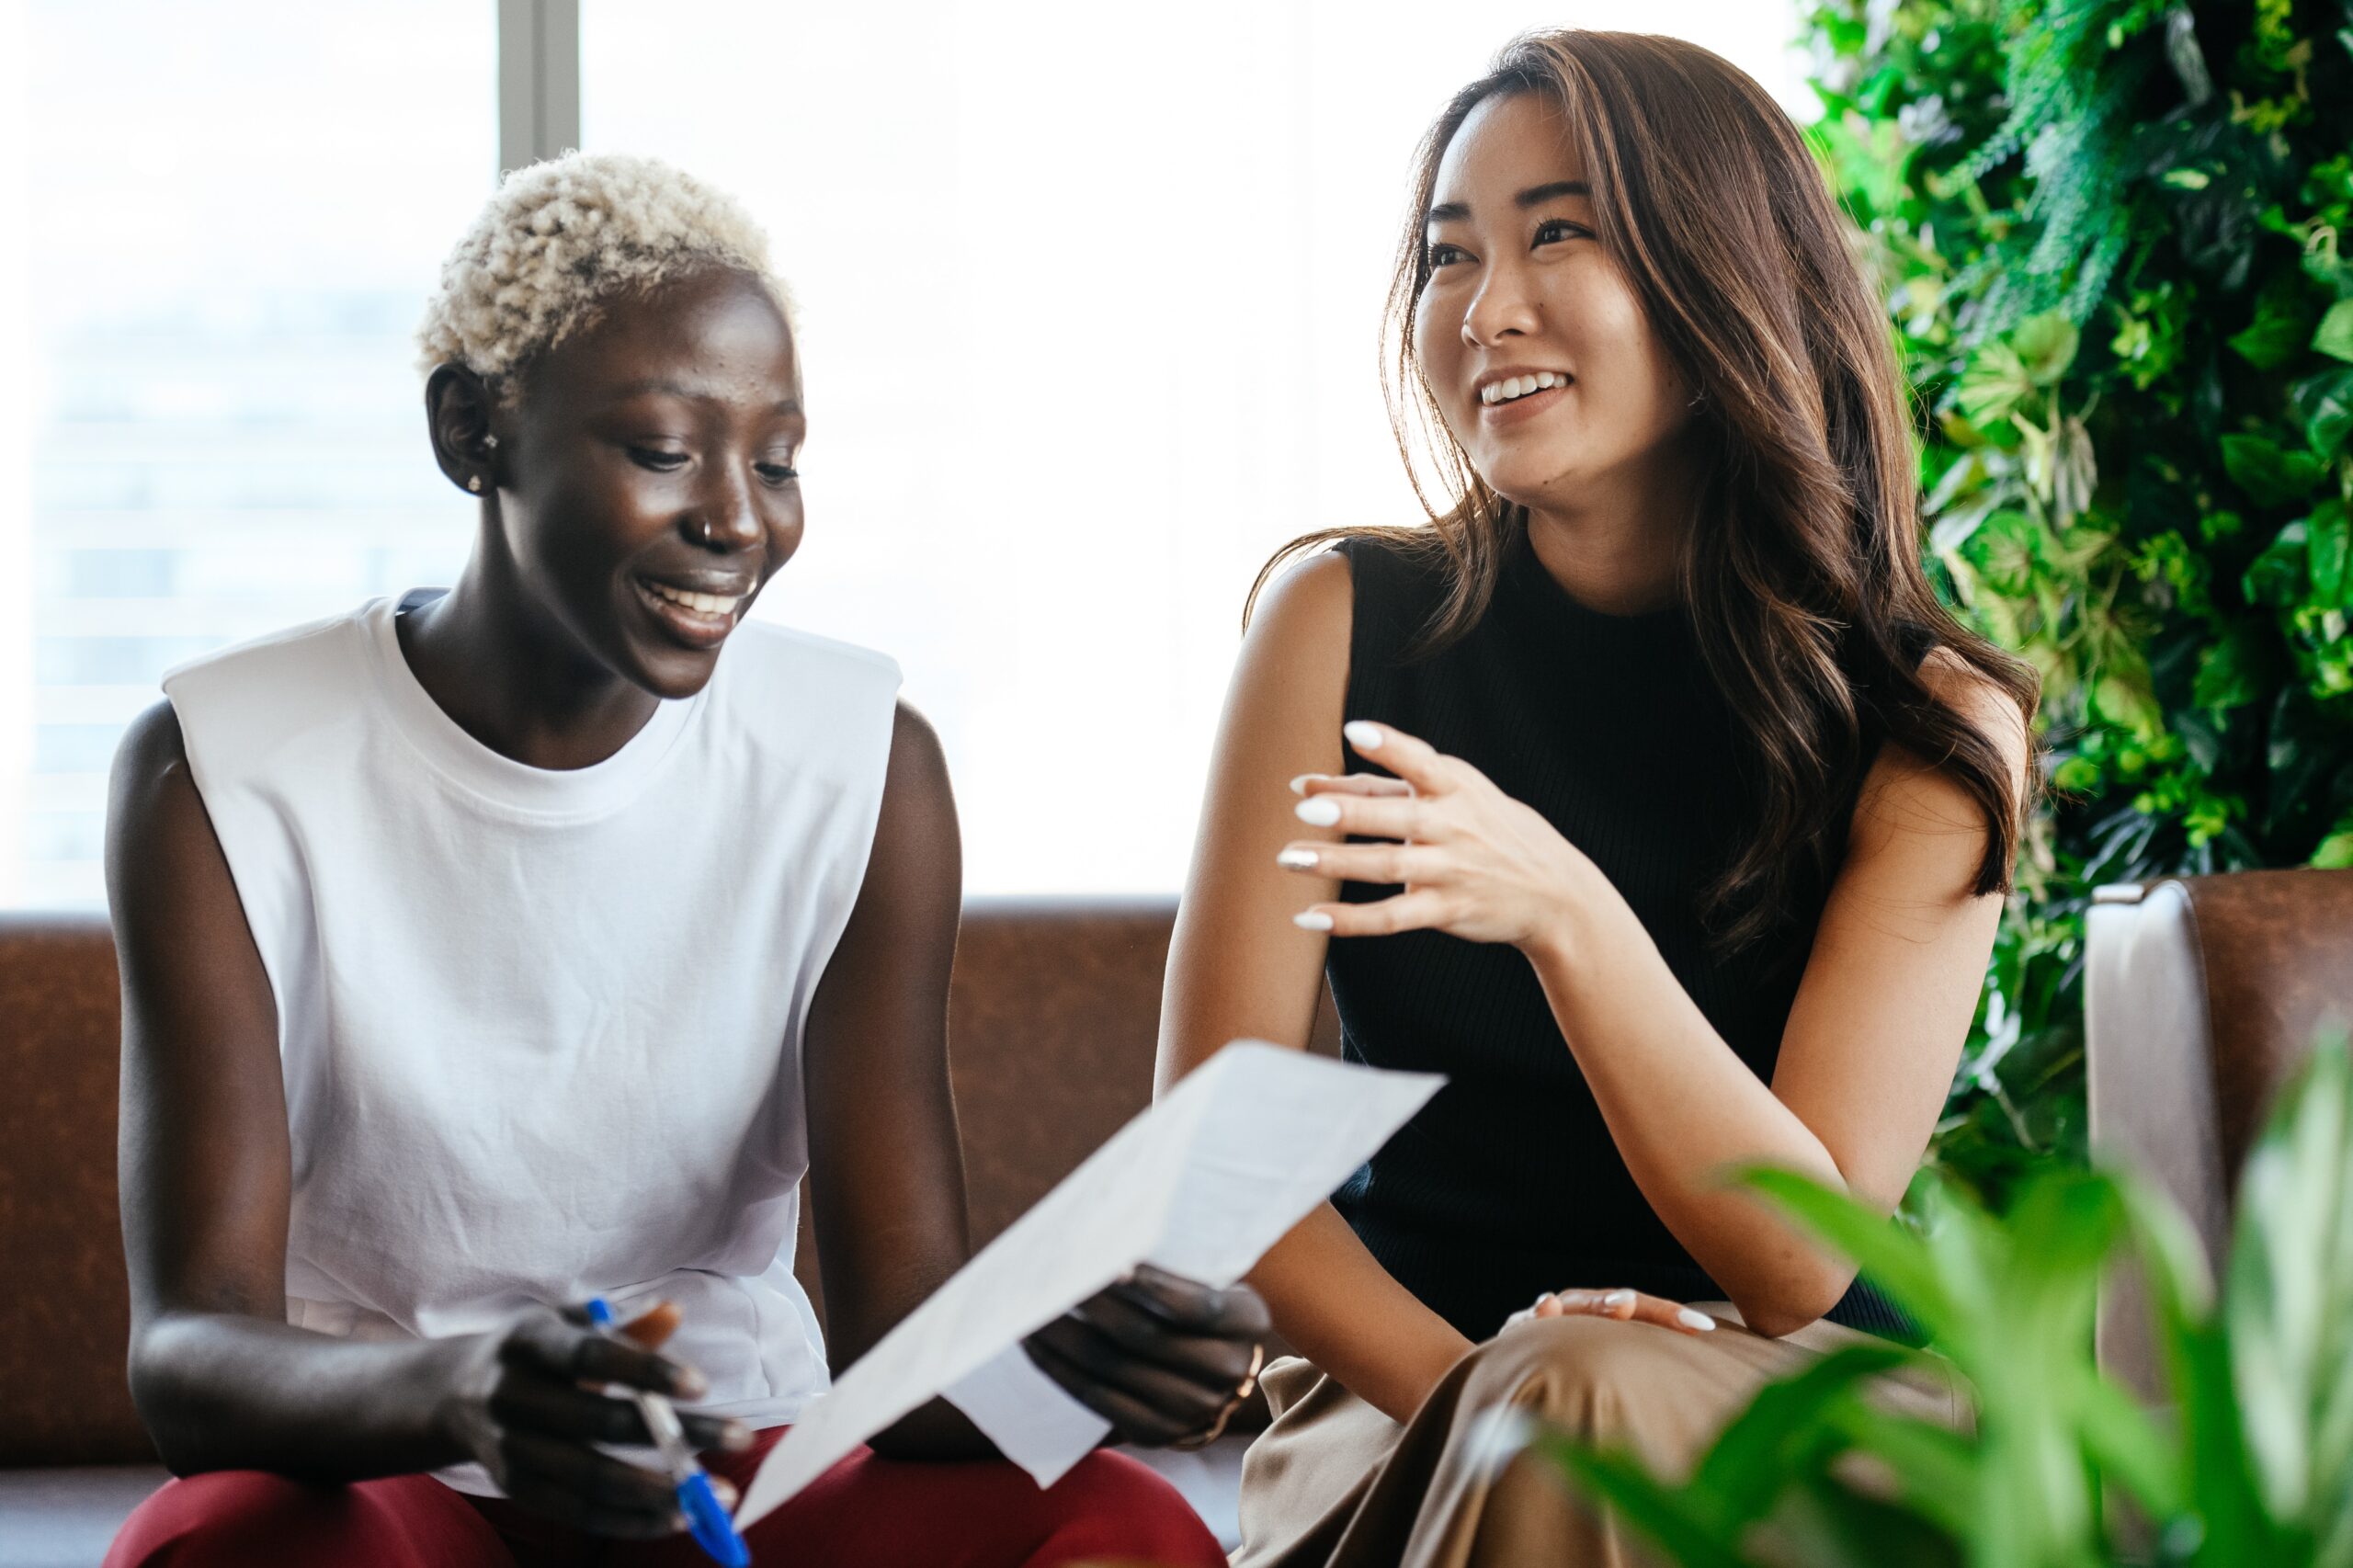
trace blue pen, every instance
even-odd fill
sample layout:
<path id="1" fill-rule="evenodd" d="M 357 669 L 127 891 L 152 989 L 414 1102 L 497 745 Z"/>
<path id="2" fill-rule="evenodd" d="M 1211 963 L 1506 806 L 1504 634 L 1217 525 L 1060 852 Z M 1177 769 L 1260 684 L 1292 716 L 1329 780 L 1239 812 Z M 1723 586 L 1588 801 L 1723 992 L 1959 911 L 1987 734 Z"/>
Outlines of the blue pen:
<path id="1" fill-rule="evenodd" d="M 747 1568 L 753 1560 L 746 1544 L 733 1528 L 731 1517 L 719 1500 L 709 1477 L 687 1444 L 679 1419 L 666 1396 L 632 1387 L 627 1391 L 637 1405 L 676 1488 L 676 1494 L 688 1521 L 690 1537 L 722 1568 Z M 609 1305 L 601 1297 L 590 1299 L 585 1306 L 595 1327 L 610 1335 L 617 1324 Z"/>

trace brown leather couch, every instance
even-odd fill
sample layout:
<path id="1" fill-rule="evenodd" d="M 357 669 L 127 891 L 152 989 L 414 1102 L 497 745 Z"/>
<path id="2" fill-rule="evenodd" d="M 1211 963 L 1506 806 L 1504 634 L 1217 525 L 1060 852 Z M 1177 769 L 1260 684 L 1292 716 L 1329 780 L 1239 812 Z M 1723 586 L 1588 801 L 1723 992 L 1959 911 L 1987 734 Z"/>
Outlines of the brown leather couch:
<path id="1" fill-rule="evenodd" d="M 118 1522 L 164 1478 L 126 1391 L 124 1370 L 128 1317 L 114 1177 L 119 1012 L 112 945 L 104 921 L 93 916 L 0 916 L 0 1568 L 84 1568 L 97 1562 Z M 951 1057 L 976 1244 L 995 1236 L 1150 1099 L 1160 990 L 1175 902 L 978 902 L 967 910 L 951 992 Z M 1198 1455 L 1150 1456 L 1230 1541 L 1243 1435 Z M 817 1297 L 813 1246 L 804 1230 L 800 1256 L 802 1277 Z M 1335 1050 L 1337 1031 L 1327 1005 L 1316 1029 L 1318 1049 Z"/>
<path id="2" fill-rule="evenodd" d="M 2098 888 L 2086 921 L 2086 1024 L 2091 1140 L 2097 1154 L 2131 1163 L 2154 1178 L 2187 1213 L 2218 1269 L 2227 1253 L 2231 1201 L 2240 1167 L 2279 1087 L 2304 1058 L 2324 1025 L 2353 1020 L 2353 870 L 2284 869 L 2186 878 Z M 2108 1369 L 2152 1399 L 2161 1391 L 2159 1363 L 2139 1285 L 2126 1278 L 2103 1302 L 2098 1350 Z"/>

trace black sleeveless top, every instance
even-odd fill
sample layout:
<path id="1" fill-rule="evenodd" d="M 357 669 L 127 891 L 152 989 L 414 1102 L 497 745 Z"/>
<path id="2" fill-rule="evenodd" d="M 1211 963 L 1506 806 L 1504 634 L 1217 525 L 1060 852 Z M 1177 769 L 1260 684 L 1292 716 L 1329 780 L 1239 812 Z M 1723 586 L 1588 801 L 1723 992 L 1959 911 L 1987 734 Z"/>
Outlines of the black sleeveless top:
<path id="1" fill-rule="evenodd" d="M 1407 657 L 1445 596 L 1444 565 L 1368 538 L 1340 544 L 1353 574 L 1354 617 L 1346 717 L 1386 722 L 1478 767 L 1505 793 L 1536 809 L 1600 868 L 1642 921 L 1677 978 L 1742 1062 L 1768 1080 L 1827 888 L 1805 889 L 1769 937 L 1726 957 L 1710 947 L 1699 901 L 1750 823 L 1740 729 L 1708 673 L 1682 608 L 1627 617 L 1599 613 L 1569 597 L 1536 559 L 1522 531 L 1510 546 L 1491 606 L 1468 633 L 1432 656 Z M 1347 1059 L 1381 1067 L 1446 1073 L 1449 1084 L 1334 1197 L 1338 1210 L 1387 1270 L 1469 1338 L 1483 1341 L 1544 1290 L 1627 1286 L 1684 1301 L 1724 1297 L 1669 1232 L 1634 1184 L 1525 957 L 1513 948 L 1421 931 L 1331 943 L 1327 968 Z M 1859 1286 L 1829 1317 L 1867 1331 L 1901 1335 L 1906 1327 L 1878 1294 Z M 1346 883 L 1343 897 L 1362 903 L 1395 894 L 1397 887 Z M 1348 748 L 1350 771 L 1386 771 Z"/>

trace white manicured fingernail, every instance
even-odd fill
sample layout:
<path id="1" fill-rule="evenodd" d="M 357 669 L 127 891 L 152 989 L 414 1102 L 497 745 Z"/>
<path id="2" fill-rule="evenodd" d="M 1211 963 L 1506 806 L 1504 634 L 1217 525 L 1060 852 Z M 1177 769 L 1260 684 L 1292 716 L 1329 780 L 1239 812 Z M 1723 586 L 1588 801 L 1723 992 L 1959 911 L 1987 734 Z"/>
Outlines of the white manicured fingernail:
<path id="1" fill-rule="evenodd" d="M 1383 734 L 1379 725 L 1368 721 L 1354 721 L 1344 724 L 1343 734 L 1347 743 L 1360 752 L 1378 750 L 1383 743 Z"/>
<path id="2" fill-rule="evenodd" d="M 1315 775 L 1302 775 L 1290 780 L 1289 787 L 1291 792 L 1297 795 L 1305 795 L 1307 782 Z"/>
<path id="3" fill-rule="evenodd" d="M 1312 825 L 1328 827 L 1337 824 L 1341 815 L 1341 808 L 1338 801 L 1329 797 L 1318 796 L 1302 801 L 1295 808 L 1295 814 L 1300 820 Z"/>
<path id="4" fill-rule="evenodd" d="M 1319 862 L 1319 856 L 1314 850 L 1302 847 L 1289 847 L 1279 853 L 1277 858 L 1279 865 L 1289 869 L 1313 869 Z"/>
<path id="5" fill-rule="evenodd" d="M 1328 914 L 1318 911 L 1312 910 L 1302 912 L 1293 916 L 1293 924 L 1300 928 L 1310 931 L 1327 932 L 1333 929 L 1333 919 Z"/>
<path id="6" fill-rule="evenodd" d="M 1620 1289 L 1608 1291 L 1600 1299 L 1600 1305 L 1610 1312 L 1634 1304 L 1635 1292 L 1629 1289 Z"/>
<path id="7" fill-rule="evenodd" d="M 1688 1328 L 1703 1332 L 1713 1331 L 1717 1326 L 1716 1321 L 1711 1317 L 1694 1309 L 1686 1307 L 1679 1308 L 1677 1314 L 1678 1323 Z"/>

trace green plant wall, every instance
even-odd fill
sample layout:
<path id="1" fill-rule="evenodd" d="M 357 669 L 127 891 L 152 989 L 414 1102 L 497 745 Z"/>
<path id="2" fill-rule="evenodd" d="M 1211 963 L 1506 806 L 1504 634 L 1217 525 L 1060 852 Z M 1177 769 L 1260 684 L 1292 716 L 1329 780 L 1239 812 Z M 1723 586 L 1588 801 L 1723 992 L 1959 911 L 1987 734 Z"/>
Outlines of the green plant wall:
<path id="1" fill-rule="evenodd" d="M 1824 113 L 1810 134 L 1859 225 L 1918 399 L 1921 476 L 1933 572 L 1971 621 L 2041 669 L 2051 796 L 2038 814 L 1936 1159 L 1996 1198 L 2035 1156 L 2081 1152 L 2081 915 L 2094 886 L 2178 873 L 2353 861 L 2353 0 L 2177 4 L 2138 0 L 1832 0 L 1808 16 Z"/>

